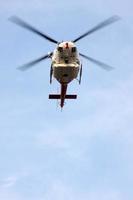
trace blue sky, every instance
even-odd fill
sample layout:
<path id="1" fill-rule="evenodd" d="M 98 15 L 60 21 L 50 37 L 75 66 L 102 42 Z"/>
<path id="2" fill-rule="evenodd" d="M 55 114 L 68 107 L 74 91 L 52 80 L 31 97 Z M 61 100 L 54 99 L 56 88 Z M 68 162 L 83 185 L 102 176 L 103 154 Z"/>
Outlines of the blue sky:
<path id="1" fill-rule="evenodd" d="M 132 200 L 133 192 L 132 188 L 133 182 L 133 175 L 132 171 L 133 167 L 133 125 L 132 121 L 133 117 L 133 76 L 132 63 L 133 59 L 132 55 L 133 49 L 133 12 L 132 14 L 133 2 L 130 0 L 107 0 L 62 1 L 60 0 L 56 1 L 50 0 L 46 2 L 42 0 L 30 0 L 28 1 L 22 0 L 0 1 L 0 18 L 1 34 L 0 47 L 1 51 L 0 68 L 0 89 L 1 93 L 0 114 L 0 199 L 5 200 L 68 200 L 66 199 L 78 200 L 82 199 L 87 200 Z M 107 72 L 88 62 L 82 59 L 83 65 L 83 74 L 82 83 L 80 87 L 76 81 L 70 84 L 68 93 L 77 93 L 79 98 L 75 101 L 67 101 L 62 113 L 54 101 L 48 101 L 48 94 L 57 92 L 59 89 L 59 85 L 54 79 L 52 85 L 49 85 L 49 78 L 50 60 L 43 62 L 34 68 L 24 73 L 16 70 L 16 67 L 24 63 L 53 50 L 55 46 L 48 42 L 11 23 L 7 19 L 13 15 L 17 15 L 46 33 L 57 40 L 71 40 L 98 23 L 115 14 L 121 16 L 122 20 L 92 35 L 85 38 L 77 43 L 77 47 L 81 52 L 114 66 L 116 68 L 111 72 Z"/>

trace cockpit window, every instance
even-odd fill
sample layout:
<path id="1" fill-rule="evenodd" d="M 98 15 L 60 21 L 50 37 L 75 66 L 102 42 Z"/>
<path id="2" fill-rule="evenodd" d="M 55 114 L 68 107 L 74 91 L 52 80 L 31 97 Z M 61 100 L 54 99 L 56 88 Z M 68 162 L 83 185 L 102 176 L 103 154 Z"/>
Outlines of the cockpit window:
<path id="1" fill-rule="evenodd" d="M 72 53 L 75 53 L 76 51 L 76 47 L 72 47 Z"/>
<path id="2" fill-rule="evenodd" d="M 62 47 L 58 47 L 58 51 L 61 52 L 63 52 L 63 48 Z"/>

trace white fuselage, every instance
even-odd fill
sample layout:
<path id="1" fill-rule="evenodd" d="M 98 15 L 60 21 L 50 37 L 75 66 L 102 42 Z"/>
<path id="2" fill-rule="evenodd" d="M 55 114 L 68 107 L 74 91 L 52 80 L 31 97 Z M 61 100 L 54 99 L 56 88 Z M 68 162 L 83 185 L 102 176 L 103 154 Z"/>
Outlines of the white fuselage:
<path id="1" fill-rule="evenodd" d="M 75 45 L 73 42 L 63 42 L 58 45 L 57 49 L 55 49 L 52 58 L 52 65 L 53 75 L 57 80 L 58 81 L 62 84 L 67 84 L 72 81 L 72 80 L 77 78 L 79 72 L 80 66 L 79 56 Z"/>

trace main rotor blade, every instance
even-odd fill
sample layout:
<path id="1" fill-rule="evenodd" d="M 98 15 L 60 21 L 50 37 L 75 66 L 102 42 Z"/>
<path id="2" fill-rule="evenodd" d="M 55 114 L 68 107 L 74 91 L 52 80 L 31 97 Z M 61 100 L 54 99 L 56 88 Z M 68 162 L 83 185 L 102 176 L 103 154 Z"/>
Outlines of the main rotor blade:
<path id="1" fill-rule="evenodd" d="M 115 69 L 113 67 L 106 64 L 102 62 L 90 57 L 80 53 L 78 54 L 91 62 L 96 63 L 94 64 L 98 65 L 105 70 L 109 71 Z"/>
<path id="2" fill-rule="evenodd" d="M 10 21 L 26 29 L 27 29 L 32 32 L 37 34 L 38 35 L 39 35 L 49 41 L 57 44 L 59 42 L 55 40 L 49 36 L 41 32 L 29 24 L 18 17 L 16 16 L 11 16 L 13 17 L 9 18 Z"/>
<path id="3" fill-rule="evenodd" d="M 23 71 L 27 70 L 37 64 L 43 60 L 44 60 L 51 57 L 53 53 L 51 51 L 51 53 L 43 56 L 39 58 L 28 63 L 23 65 L 23 66 L 17 68 L 22 71 Z"/>
<path id="4" fill-rule="evenodd" d="M 72 41 L 75 42 L 76 42 L 85 37 L 88 35 L 89 35 L 95 32 L 96 31 L 97 31 L 115 22 L 121 19 L 120 18 L 120 17 L 116 15 L 113 16 L 104 21 L 100 23 L 96 26 L 85 33 L 74 40 Z"/>

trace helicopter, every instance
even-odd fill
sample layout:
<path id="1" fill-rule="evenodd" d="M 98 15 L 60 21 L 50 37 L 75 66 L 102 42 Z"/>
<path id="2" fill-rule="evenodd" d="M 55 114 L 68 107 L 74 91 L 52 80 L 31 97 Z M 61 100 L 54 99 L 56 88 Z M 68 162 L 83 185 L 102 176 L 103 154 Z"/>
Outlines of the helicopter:
<path id="1" fill-rule="evenodd" d="M 60 84 L 61 85 L 60 94 L 49 94 L 49 99 L 55 99 L 60 100 L 60 105 L 61 109 L 63 108 L 65 101 L 65 99 L 77 99 L 77 95 L 73 94 L 67 94 L 67 90 L 68 84 L 74 80 L 74 79 L 78 79 L 80 85 L 81 81 L 82 73 L 82 65 L 80 57 L 81 58 L 82 57 L 108 71 L 112 70 L 114 68 L 113 67 L 93 58 L 85 55 L 79 52 L 77 48 L 75 43 L 87 36 L 119 20 L 120 20 L 120 16 L 114 15 L 109 18 L 101 22 L 86 32 L 75 39 L 71 41 L 64 41 L 60 42 L 54 39 L 48 35 L 40 31 L 26 22 L 20 18 L 16 16 L 12 16 L 9 20 L 14 23 L 18 25 L 47 40 L 50 42 L 54 43 L 57 45 L 54 51 L 52 52 L 47 53 L 47 54 L 40 57 L 17 68 L 23 71 L 27 70 L 42 61 L 49 58 L 51 59 L 50 76 L 50 83 L 51 85 L 52 81 L 53 76 Z"/>

